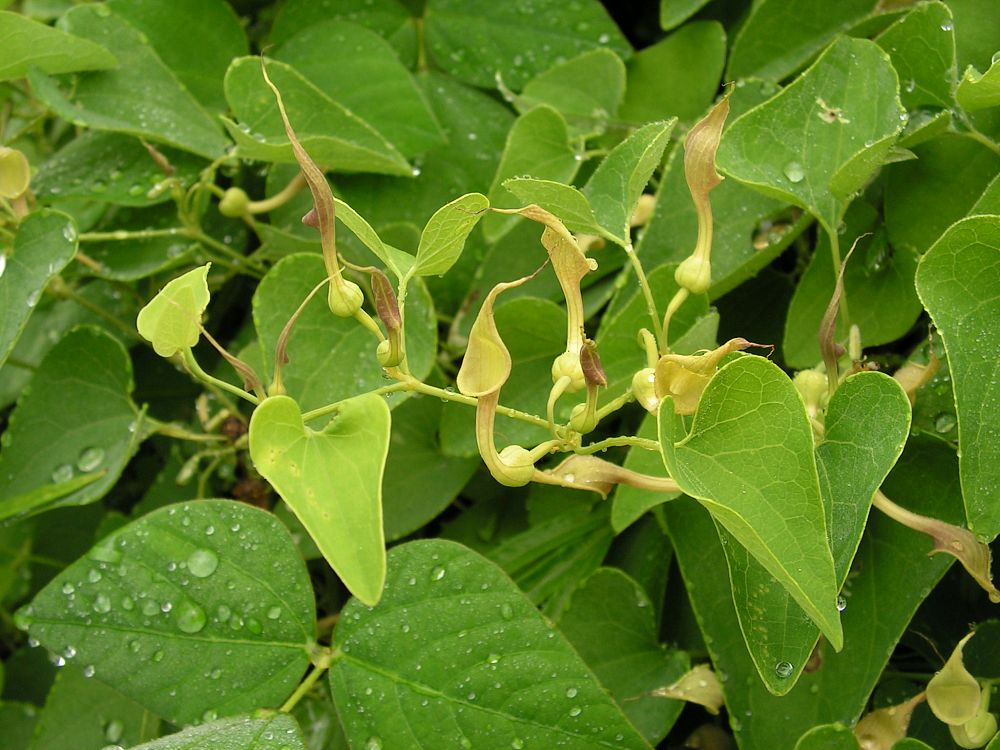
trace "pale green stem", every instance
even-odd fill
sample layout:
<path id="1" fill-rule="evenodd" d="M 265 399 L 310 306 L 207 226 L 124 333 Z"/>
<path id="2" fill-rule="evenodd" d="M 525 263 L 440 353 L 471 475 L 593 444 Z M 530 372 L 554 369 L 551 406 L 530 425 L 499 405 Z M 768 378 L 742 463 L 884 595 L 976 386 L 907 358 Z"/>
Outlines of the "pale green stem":
<path id="1" fill-rule="evenodd" d="M 79 242 L 118 241 L 167 237 L 190 237 L 191 233 L 186 227 L 171 227 L 171 228 L 137 230 L 118 230 L 107 232 L 88 232 L 80 234 Z"/>
<path id="2" fill-rule="evenodd" d="M 554 417 L 555 404 L 571 383 L 572 379 L 568 376 L 561 376 L 551 389 L 547 403 L 547 408 L 546 412 L 547 416 L 549 430 L 554 438 L 558 438 Z"/>
<path id="3" fill-rule="evenodd" d="M 663 332 L 650 286 L 640 261 L 631 242 L 622 245 L 637 277 L 637 281 L 642 292 L 648 312 L 653 324 L 653 334 L 657 341 L 665 343 Z"/>
<path id="4" fill-rule="evenodd" d="M 623 446 L 638 447 L 646 450 L 655 451 L 659 451 L 660 445 L 658 441 L 631 436 L 621 436 L 610 438 L 575 449 L 574 453 L 581 454 L 591 454 L 599 452 L 611 447 L 619 447 Z"/>
<path id="5" fill-rule="evenodd" d="M 271 197 L 257 201 L 251 201 L 247 206 L 247 212 L 251 214 L 258 214 L 268 212 L 283 205 L 300 192 L 302 188 L 306 186 L 306 182 L 301 170 L 293 177 L 283 189 Z"/>
<path id="6" fill-rule="evenodd" d="M 629 390 L 623 394 L 608 402 L 597 410 L 597 418 L 599 422 L 609 415 L 635 400 L 634 394 Z"/>
<path id="7" fill-rule="evenodd" d="M 328 669 L 331 663 L 341 656 L 338 651 L 336 654 L 331 652 L 322 655 L 316 660 L 314 668 L 300 684 L 289 698 L 281 707 L 279 711 L 283 713 L 290 713 L 301 699 L 308 693 L 322 676 Z"/>
<path id="8" fill-rule="evenodd" d="M 689 295 L 688 288 L 680 287 L 670 302 L 664 316 L 662 330 L 661 328 L 662 336 L 660 339 L 660 353 L 665 354 L 669 353 L 669 346 L 667 338 L 669 331 L 669 326 L 673 316 L 679 308 L 687 299 Z"/>
<path id="9" fill-rule="evenodd" d="M 303 422 L 307 422 L 333 414 L 340 410 L 342 402 L 337 402 L 306 412 L 302 414 Z M 411 390 L 410 385 L 406 382 L 397 382 L 367 392 L 366 395 L 386 395 L 397 392 Z"/>
<path id="10" fill-rule="evenodd" d="M 530 450 L 529 454 L 533 463 L 535 463 L 542 458 L 546 456 L 554 450 L 558 449 L 564 445 L 565 441 L 558 439 L 554 439 L 541 443 Z"/>
<path id="11" fill-rule="evenodd" d="M 159 422 L 147 417 L 148 421 L 155 425 L 151 433 L 173 438 L 195 442 L 221 442 L 226 441 L 226 438 L 220 435 L 216 435 L 191 432 L 182 426 L 171 423 Z"/>
<path id="12" fill-rule="evenodd" d="M 223 390 L 238 396 L 254 405 L 260 404 L 260 400 L 251 394 L 240 388 L 227 382 L 212 376 L 205 372 L 196 361 L 190 348 L 182 350 L 182 357 L 185 364 L 193 375 L 204 382 L 209 383 Z"/>

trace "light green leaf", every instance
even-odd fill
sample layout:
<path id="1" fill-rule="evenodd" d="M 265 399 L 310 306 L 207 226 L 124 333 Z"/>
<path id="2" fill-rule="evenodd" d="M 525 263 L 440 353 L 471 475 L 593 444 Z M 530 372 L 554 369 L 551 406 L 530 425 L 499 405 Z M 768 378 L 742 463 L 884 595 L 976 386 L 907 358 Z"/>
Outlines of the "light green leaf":
<path id="1" fill-rule="evenodd" d="M 72 122 L 100 130 L 108 130 L 125 133 L 164 143 L 211 159 L 220 156 L 228 144 L 217 123 L 191 94 L 138 30 L 118 15 L 108 13 L 105 5 L 90 4 L 75 7 L 63 16 L 60 23 L 63 29 L 104 46 L 120 59 L 129 61 L 114 71 L 81 74 L 74 80 L 50 78 L 34 72 L 28 75 L 35 94 L 59 115 Z"/>
<path id="2" fill-rule="evenodd" d="M 464 247 L 466 239 L 489 207 L 489 200 L 481 193 L 469 193 L 458 198 L 442 207 L 430 218 L 421 235 L 412 272 L 417 275 L 440 275 L 446 273 L 457 261 Z"/>
<path id="3" fill-rule="evenodd" d="M 957 88 L 956 97 L 960 105 L 967 111 L 971 111 L 1000 105 L 1000 60 L 992 64 L 986 73 L 981 74 L 972 67 L 967 68 Z"/>
<path id="4" fill-rule="evenodd" d="M 331 666 L 330 684 L 351 745 L 418 748 L 495 747 L 648 748 L 567 641 L 545 621 L 535 607 L 500 569 L 470 550 L 452 542 L 429 540 L 409 543 L 391 550 L 385 596 L 380 604 L 371 610 L 354 600 L 345 607 L 335 635 L 343 655 Z M 420 721 L 399 722 L 400 713 L 421 716 Z M 364 706 L 364 713 L 348 708 Z"/>
<path id="5" fill-rule="evenodd" d="M 827 724 L 815 727 L 801 736 L 795 744 L 795 750 L 858 750 L 859 746 L 858 741 L 851 729 L 841 724 Z"/>
<path id="6" fill-rule="evenodd" d="M 850 376 L 837 390 L 827 409 L 824 440 L 815 450 L 838 589 L 843 587 L 864 529 L 873 496 L 902 452 L 910 428 L 910 406 L 900 385 L 884 374 L 869 372 Z M 783 696 L 795 685 L 815 646 L 819 632 L 785 589 L 721 527 L 719 533 L 727 556 L 735 606 L 748 648 L 761 679 L 769 691 Z M 847 599 L 839 599 L 838 607 L 844 606 Z"/>
<path id="7" fill-rule="evenodd" d="M 30 19 L 19 13 L 0 11 L 0 48 L 4 49 L 4 59 L 0 66 L 0 82 L 24 77 L 33 66 L 45 73 L 54 74 L 85 70 L 117 68 L 118 62 L 112 53 L 99 44 L 84 38 L 76 37 Z"/>
<path id="8" fill-rule="evenodd" d="M 922 107 L 946 108 L 951 106 L 953 88 L 956 76 L 955 63 L 955 43 L 952 14 L 949 8 L 941 2 L 925 2 L 917 5 L 880 35 L 876 41 L 889 55 L 900 80 L 900 98 L 906 109 L 913 110 Z"/>
<path id="9" fill-rule="evenodd" d="M 383 398 L 374 394 L 365 394 L 340 403 L 332 419 L 320 430 L 306 428 L 297 402 L 286 396 L 270 397 L 255 409 L 250 424 L 250 453 L 257 469 L 275 488 L 303 524 L 327 560 L 350 591 L 367 604 L 374 605 L 380 598 L 385 577 L 385 545 L 382 520 L 381 487 L 390 434 L 390 412 Z"/>
<path id="10" fill-rule="evenodd" d="M 385 536 L 391 541 L 416 531 L 440 514 L 454 499 L 480 464 L 479 457 L 456 457 L 443 455 L 436 434 L 442 411 L 442 404 L 437 398 L 415 395 L 393 410 L 392 433 L 382 488 Z"/>
<path id="11" fill-rule="evenodd" d="M 444 138 L 429 106 L 410 73 L 399 60 L 391 45 L 378 34 L 359 25 L 342 20 L 327 19 L 303 28 L 275 51 L 274 57 L 288 64 L 329 97 L 371 125 L 405 156 L 412 157 L 442 143 Z M 358 86 L 359 81 L 379 82 L 375 85 Z"/>
<path id="12" fill-rule="evenodd" d="M 707 4 L 710 0 L 660 0 L 660 24 L 662 29 L 669 30 L 679 25 Z"/>
<path id="13" fill-rule="evenodd" d="M 853 191 L 859 189 L 883 162 L 902 127 L 897 78 L 886 55 L 877 45 L 866 40 L 842 38 L 829 47 L 812 67 L 774 97 L 743 115 L 728 127 L 718 153 L 719 168 L 726 174 L 767 194 L 792 202 L 812 212 L 829 232 L 834 234 Z"/>
<path id="14" fill-rule="evenodd" d="M 196 748 L 203 750 L 305 750 L 300 728 L 292 717 L 284 713 L 276 713 L 265 717 L 237 716 L 187 728 L 179 732 L 133 747 L 132 750 L 192 750 Z"/>
<path id="15" fill-rule="evenodd" d="M 812 0 L 762 0 L 754 5 L 733 42 L 726 74 L 727 79 L 757 77 L 779 82 L 801 67 L 841 32 L 845 31 L 874 10 L 877 0 L 842 0 L 834 4 L 818 4 Z M 788 18 L 795 18 L 795 23 L 789 24 Z"/>
<path id="16" fill-rule="evenodd" d="M 726 50 L 726 32 L 718 22 L 694 22 L 685 25 L 673 34 L 635 54 L 627 64 L 627 83 L 625 100 L 619 112 L 619 119 L 638 123 L 675 117 L 687 123 L 695 122 L 708 108 L 717 92 L 724 67 Z"/>
<path id="17" fill-rule="evenodd" d="M 785 696 L 772 696 L 758 678 L 739 629 L 733 627 L 736 617 L 724 553 L 709 514 L 695 503 L 681 500 L 662 506 L 676 555 L 716 669 L 728 676 L 725 687 L 729 715 L 740 748 L 778 748 L 818 724 L 838 722 L 851 727 L 866 706 L 897 641 L 907 627 L 918 606 L 952 562 L 943 555 L 927 557 L 930 540 L 876 512 L 871 518 L 854 566 L 856 573 L 842 592 L 847 604 L 842 614 L 845 635 L 843 651 L 836 654 L 827 642 L 821 640 L 817 656 L 822 665 L 818 670 L 802 675 L 797 685 Z M 911 438 L 904 453 L 882 488 L 891 498 L 918 513 L 929 514 L 954 523 L 962 517 L 955 452 L 936 438 Z"/>
<path id="18" fill-rule="evenodd" d="M 916 160 L 891 165 L 887 170 L 884 204 L 885 224 L 890 242 L 894 247 L 906 247 L 921 255 L 955 222 L 966 217 L 1000 170 L 1000 158 L 993 149 L 966 135 L 948 133 L 915 147 Z"/>
<path id="19" fill-rule="evenodd" d="M 503 186 L 525 203 L 535 203 L 559 218 L 571 232 L 600 235 L 605 233 L 596 218 L 586 196 L 575 187 L 550 180 L 517 177 L 503 181 Z"/>
<path id="20" fill-rule="evenodd" d="M 686 493 L 702 502 L 712 514 L 788 591 L 838 650 L 844 642 L 836 605 L 837 588 L 813 450 L 812 429 L 799 396 L 788 377 L 775 365 L 761 357 L 742 357 L 721 368 L 704 391 L 689 433 L 685 437 L 671 398 L 664 399 L 659 412 L 659 430 L 662 455 L 671 475 Z"/>
<path id="21" fill-rule="evenodd" d="M 164 358 L 194 346 L 199 341 L 201 318 L 211 298 L 206 279 L 211 264 L 206 264 L 168 282 L 158 293 L 138 314 L 137 327 L 140 334 L 151 342 L 156 353 Z"/>
<path id="22" fill-rule="evenodd" d="M 85 131 L 40 165 L 39 170 L 32 180 L 32 189 L 38 197 L 50 201 L 72 197 L 93 199 L 117 205 L 146 206 L 170 200 L 170 190 L 165 190 L 152 197 L 147 194 L 166 177 L 137 138 L 113 132 Z M 166 156 L 175 170 L 175 177 L 186 187 L 197 180 L 198 174 L 205 165 L 204 161 L 185 152 L 162 146 L 158 149 Z"/>
<path id="23" fill-rule="evenodd" d="M 142 706 L 100 681 L 90 679 L 85 666 L 77 663 L 74 652 L 69 651 L 56 655 L 67 663 L 59 671 L 47 697 L 44 709 L 40 712 L 32 747 L 41 750 L 76 750 L 87 747 L 102 748 L 110 742 L 124 746 L 132 746 L 143 740 L 143 730 L 148 731 L 159 724 L 159 719 L 145 711 Z M 69 660 L 66 653 L 74 654 Z"/>
<path id="24" fill-rule="evenodd" d="M 9 421 L 0 458 L 0 476 L 5 477 L 0 489 L 0 520 L 37 511 L 58 505 L 83 505 L 99 499 L 114 485 L 141 438 L 139 415 L 130 397 L 133 387 L 131 362 L 123 346 L 109 335 L 94 327 L 80 327 L 66 335 L 46 356 L 32 380 L 31 388 L 23 393 Z M 70 482 L 80 483 L 47 489 L 46 485 Z M 99 478 L 91 481 L 94 472 L 100 472 Z M 68 494 L 62 492 L 73 487 L 77 488 Z"/>
<path id="25" fill-rule="evenodd" d="M 407 274 L 415 261 L 411 255 L 385 244 L 376 232 L 366 220 L 352 208 L 342 201 L 335 197 L 336 215 L 337 220 L 342 223 L 370 250 L 400 279 Z"/>
<path id="26" fill-rule="evenodd" d="M 83 669 L 171 722 L 181 724 L 277 704 L 290 694 L 307 666 L 315 619 L 315 606 L 307 572 L 287 532 L 273 515 L 240 503 L 219 500 L 187 503 L 159 509 L 112 533 L 53 579 L 18 616 L 31 635 L 56 654 L 71 652 Z"/>
<path id="27" fill-rule="evenodd" d="M 945 343 L 954 390 L 958 421 L 960 475 L 969 528 L 991 540 L 1000 532 L 1000 510 L 995 501 L 997 487 L 1000 483 L 1000 390 L 995 338 L 1000 328 L 1000 306 L 997 299 L 1000 282 L 1000 216 L 974 216 L 958 222 L 944 233 L 921 260 L 916 277 L 917 290 Z"/>
<path id="28" fill-rule="evenodd" d="M 317 295 L 305 308 L 295 325 L 287 347 L 288 362 L 283 369 L 283 381 L 288 394 L 305 410 L 310 410 L 372 390 L 386 384 L 375 355 L 376 343 L 371 334 L 350 318 L 338 318 L 332 315 L 322 295 Z M 278 338 L 287 321 L 313 288 L 325 277 L 326 272 L 320 255 L 295 254 L 284 259 L 274 266 L 260 283 L 253 297 L 253 315 L 266 369 L 262 377 L 270 377 Z M 411 283 L 406 302 L 406 350 L 411 373 L 418 378 L 426 377 L 433 365 L 436 343 L 436 334 L 432 302 L 423 284 L 418 280 Z"/>
<path id="29" fill-rule="evenodd" d="M 565 183 L 571 182 L 580 165 L 575 149 L 570 145 L 566 122 L 559 112 L 546 105 L 540 105 L 523 114 L 515 121 L 508 134 L 502 157 L 488 194 L 490 204 L 511 207 L 511 196 L 503 187 L 504 181 L 519 176 L 525 176 Z M 494 243 L 508 232 L 518 220 L 517 216 L 489 213 L 483 220 L 483 232 L 488 242 Z"/>
<path id="30" fill-rule="evenodd" d="M 523 113 L 539 105 L 549 105 L 563 115 L 573 136 L 592 136 L 604 132 L 608 122 L 618 111 L 625 93 L 625 67 L 620 57 L 609 49 L 599 48 L 584 53 L 548 68 L 530 80 L 513 100 L 514 105 Z"/>
<path id="31" fill-rule="evenodd" d="M 524 12 L 520 6 L 486 0 L 429 0 L 425 13 L 425 30 L 428 56 L 434 65 L 461 80 L 477 86 L 490 89 L 494 87 L 496 74 L 500 74 L 507 85 L 517 89 L 537 74 L 549 68 L 560 59 L 569 59 L 583 52 L 605 46 L 624 59 L 630 54 L 631 47 L 605 9 L 595 0 L 584 0 L 572 6 L 557 0 L 541 0 L 530 7 L 530 12 Z"/>
<path id="32" fill-rule="evenodd" d="M 228 110 L 222 84 L 227 67 L 232 59 L 249 53 L 245 30 L 232 6 L 222 0 L 172 0 L 168 4 L 154 0 L 109 0 L 107 5 L 115 15 L 125 20 L 145 36 L 156 53 L 173 72 L 186 89 L 208 110 L 214 113 L 223 113 Z"/>
<path id="33" fill-rule="evenodd" d="M 0 344 L 0 367 L 5 363 L 27 323 L 47 284 L 73 259 L 78 247 L 77 229 L 72 219 L 65 214 L 53 210 L 43 209 L 30 214 L 18 225 L 12 248 L 0 250 Z"/>
<path id="34" fill-rule="evenodd" d="M 297 136 L 303 147 L 317 163 L 328 169 L 352 172 L 374 172 L 396 175 L 410 175 L 412 168 L 396 148 L 368 123 L 329 96 L 291 66 L 277 61 L 266 61 L 268 73 L 280 91 Z M 273 98 L 263 79 L 260 58 L 245 57 L 232 60 L 225 77 L 226 96 L 237 122 L 222 118 L 242 157 L 264 161 L 294 162 L 295 158 Z"/>
<path id="35" fill-rule="evenodd" d="M 568 608 L 558 621 L 559 628 L 620 706 L 627 717 L 649 743 L 655 745 L 666 736 L 684 706 L 683 702 L 647 695 L 653 690 L 672 684 L 689 669 L 689 659 L 684 652 L 668 649 L 659 643 L 654 609 L 647 595 L 634 580 L 616 568 L 600 568 L 588 578 L 573 595 Z"/>
<path id="36" fill-rule="evenodd" d="M 844 275 L 845 294 L 850 303 L 850 323 L 859 327 L 863 346 L 872 347 L 893 341 L 908 334 L 922 310 L 913 285 L 918 258 L 914 251 L 905 246 L 891 247 L 874 208 L 865 201 L 857 201 L 848 209 L 843 226 L 842 242 L 846 247 L 859 238 Z M 829 238 L 822 236 L 807 268 L 800 278 L 786 316 L 782 355 L 788 366 L 802 369 L 814 366 L 821 361 L 818 332 L 838 278 L 833 266 Z M 847 344 L 848 329 L 839 317 L 834 340 Z"/>

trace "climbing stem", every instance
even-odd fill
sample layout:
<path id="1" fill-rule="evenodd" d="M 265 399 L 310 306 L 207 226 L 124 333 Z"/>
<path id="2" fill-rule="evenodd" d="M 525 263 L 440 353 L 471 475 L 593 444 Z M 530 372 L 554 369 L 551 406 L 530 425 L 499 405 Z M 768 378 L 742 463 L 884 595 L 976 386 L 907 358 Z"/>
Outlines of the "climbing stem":
<path id="1" fill-rule="evenodd" d="M 182 351 L 182 357 L 185 365 L 194 376 L 203 381 L 211 384 L 223 390 L 238 396 L 254 405 L 259 404 L 259 399 L 241 388 L 220 379 L 214 377 L 205 372 L 200 366 L 195 359 L 192 350 L 189 348 Z"/>
<path id="2" fill-rule="evenodd" d="M 339 648 L 336 652 L 326 649 L 313 659 L 314 669 L 309 673 L 279 710 L 282 714 L 291 712 L 300 700 L 308 693 L 336 659 L 340 657 Z"/>
<path id="3" fill-rule="evenodd" d="M 662 347 L 666 345 L 663 335 L 663 330 L 660 322 L 652 292 L 640 261 L 631 242 L 622 245 L 636 276 L 637 280 L 644 298 L 647 310 L 653 325 L 653 334 Z"/>

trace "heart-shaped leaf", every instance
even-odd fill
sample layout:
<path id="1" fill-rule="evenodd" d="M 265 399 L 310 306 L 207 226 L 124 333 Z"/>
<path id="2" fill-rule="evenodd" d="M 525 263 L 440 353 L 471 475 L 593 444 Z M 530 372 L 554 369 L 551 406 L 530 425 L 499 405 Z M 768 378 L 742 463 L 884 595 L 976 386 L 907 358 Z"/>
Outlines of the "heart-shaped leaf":
<path id="1" fill-rule="evenodd" d="M 210 297 L 207 281 L 209 263 L 168 282 L 160 291 L 138 314 L 137 327 L 141 335 L 151 342 L 156 353 L 163 357 L 169 357 L 180 351 L 193 347 L 199 340 L 201 317 L 207 307 Z"/>
<path id="2" fill-rule="evenodd" d="M 501 569 L 476 553 L 455 543 L 441 540 L 421 540 L 394 548 L 389 555 L 389 570 L 382 602 L 372 609 L 355 600 L 345 605 L 334 637 L 343 655 L 331 667 L 330 682 L 346 734 L 354 747 L 427 749 L 452 748 L 542 748 L 569 747 L 579 750 L 649 748 L 579 656 Z M 400 716 L 420 716 L 420 721 L 400 721 Z"/>
<path id="3" fill-rule="evenodd" d="M 711 513 L 789 592 L 838 650 L 844 642 L 836 605 L 837 589 L 824 509 L 813 451 L 812 429 L 801 400 L 790 379 L 774 363 L 759 357 L 740 357 L 717 371 L 702 395 L 690 432 L 686 435 L 669 397 L 664 399 L 658 416 L 661 452 L 672 477 L 686 493 L 702 502 Z"/>
<path id="4" fill-rule="evenodd" d="M 288 696 L 307 666 L 315 621 L 315 606 L 306 568 L 288 533 L 274 516 L 241 503 L 219 500 L 172 505 L 153 512 L 111 534 L 56 577 L 18 615 L 18 623 L 51 651 L 82 664 L 86 675 L 97 677 L 171 722 L 182 724 L 277 704 Z"/>
<path id="5" fill-rule="evenodd" d="M 0 13 L 0 45 L 4 50 L 4 59 L 0 67 L 0 80 L 10 80 L 24 77 L 32 66 L 36 66 L 43 72 L 53 74 L 92 69 L 105 69 L 117 67 L 117 60 L 109 51 L 97 43 L 65 33 L 16 13 L 4 11 Z"/>
<path id="6" fill-rule="evenodd" d="M 303 524 L 327 560 L 353 594 L 371 606 L 380 599 L 386 570 L 381 497 L 382 476 L 388 449 L 390 429 L 390 412 L 383 398 L 373 394 L 366 394 L 339 403 L 333 418 L 319 431 L 305 427 L 299 407 L 294 400 L 286 396 L 269 397 L 254 410 L 249 429 L 250 454 L 257 469 L 275 488 Z"/>
<path id="7" fill-rule="evenodd" d="M 474 228 L 489 205 L 488 199 L 480 193 L 469 193 L 454 200 L 441 208 L 430 218 L 421 235 L 413 272 L 419 275 L 441 275 L 448 271 L 459 258 L 469 234 Z"/>

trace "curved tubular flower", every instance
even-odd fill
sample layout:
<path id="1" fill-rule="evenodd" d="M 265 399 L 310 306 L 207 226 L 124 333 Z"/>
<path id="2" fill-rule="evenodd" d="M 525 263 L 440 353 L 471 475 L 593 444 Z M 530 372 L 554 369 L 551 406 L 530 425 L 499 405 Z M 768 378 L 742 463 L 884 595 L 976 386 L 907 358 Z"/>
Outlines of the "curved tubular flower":
<path id="1" fill-rule="evenodd" d="M 552 484 L 572 489 L 589 490 L 600 494 L 604 500 L 616 485 L 622 484 L 642 489 L 661 492 L 680 492 L 680 488 L 673 479 L 642 474 L 591 455 L 578 454 L 570 456 L 553 469 L 546 471 L 538 471 L 532 479 L 540 483 Z"/>
<path id="2" fill-rule="evenodd" d="M 715 349 L 701 354 L 687 355 L 667 354 L 661 357 L 656 366 L 654 384 L 657 402 L 668 395 L 673 397 L 675 408 L 678 414 L 689 415 L 695 412 L 702 393 L 725 355 L 759 345 L 742 338 L 733 338 Z"/>

